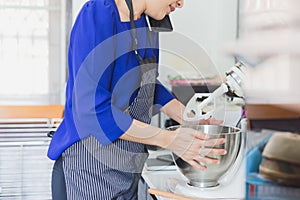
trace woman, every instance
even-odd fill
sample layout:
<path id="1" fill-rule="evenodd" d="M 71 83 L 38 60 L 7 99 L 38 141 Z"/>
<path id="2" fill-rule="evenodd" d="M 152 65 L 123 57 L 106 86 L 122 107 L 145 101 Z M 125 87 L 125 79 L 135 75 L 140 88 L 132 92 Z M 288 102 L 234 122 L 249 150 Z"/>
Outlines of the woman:
<path id="1" fill-rule="evenodd" d="M 158 20 L 162 19 L 177 8 L 181 8 L 185 0 L 90 0 L 82 8 L 72 29 L 69 51 L 69 76 L 66 95 L 65 117 L 55 134 L 51 142 L 48 153 L 49 158 L 63 163 L 63 170 L 65 177 L 67 195 L 68 199 L 138 199 L 137 195 L 138 185 L 143 167 L 148 155 L 146 145 L 154 145 L 171 150 L 193 166 L 206 170 L 199 162 L 208 163 L 218 163 L 218 159 L 213 159 L 203 156 L 201 149 L 207 152 L 205 148 L 201 148 L 204 143 L 213 145 L 224 143 L 222 139 L 213 140 L 207 139 L 203 133 L 181 128 L 174 131 L 168 131 L 149 125 L 153 115 L 161 111 L 181 124 L 185 123 L 182 117 L 184 106 L 164 87 L 157 81 L 158 45 L 158 34 L 147 31 L 146 15 Z M 223 149 L 214 149 L 209 155 L 222 155 L 226 153 Z"/>

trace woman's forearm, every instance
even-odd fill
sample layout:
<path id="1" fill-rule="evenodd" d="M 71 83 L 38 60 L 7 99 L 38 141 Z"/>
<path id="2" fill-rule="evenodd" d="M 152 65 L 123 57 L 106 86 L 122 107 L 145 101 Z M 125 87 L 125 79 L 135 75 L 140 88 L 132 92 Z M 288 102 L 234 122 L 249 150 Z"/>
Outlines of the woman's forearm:
<path id="1" fill-rule="evenodd" d="M 202 151 L 206 152 L 211 150 L 214 145 L 224 144 L 224 138 L 212 139 L 208 139 L 204 133 L 193 129 L 187 128 L 179 128 L 174 131 L 163 130 L 154 126 L 135 120 L 133 122 L 129 128 L 120 138 L 121 139 L 129 141 L 134 142 L 151 145 L 155 145 L 170 150 L 193 166 L 194 166 L 200 169 L 204 169 L 206 168 L 198 163 L 202 162 L 211 164 L 220 162 L 218 161 L 220 160 L 209 157 L 200 157 Z M 218 155 L 223 155 L 227 152 L 223 149 L 214 149 L 211 156 Z"/>
<path id="2" fill-rule="evenodd" d="M 151 125 L 135 120 L 133 120 L 133 122 L 129 128 L 120 138 L 121 139 L 139 143 L 151 145 L 155 145 L 160 147 L 165 148 L 171 139 L 173 134 L 170 134 L 170 131 L 164 130 L 160 128 Z"/>
<path id="3" fill-rule="evenodd" d="M 185 107 L 183 104 L 176 99 L 173 99 L 164 106 L 161 109 L 162 112 L 171 118 L 176 121 L 180 124 L 184 124 L 185 121 L 183 119 L 183 114 Z"/>
<path id="4" fill-rule="evenodd" d="M 145 144 L 154 145 L 165 148 L 169 143 L 175 136 L 170 132 L 172 131 L 165 130 L 148 124 L 135 120 L 134 119 L 132 124 L 129 128 L 120 138 L 122 139 L 131 141 Z M 161 109 L 162 113 L 163 112 L 171 118 L 181 124 L 184 122 L 182 118 L 183 113 L 185 106 L 176 99 L 174 99 L 169 102 L 163 107 Z"/>

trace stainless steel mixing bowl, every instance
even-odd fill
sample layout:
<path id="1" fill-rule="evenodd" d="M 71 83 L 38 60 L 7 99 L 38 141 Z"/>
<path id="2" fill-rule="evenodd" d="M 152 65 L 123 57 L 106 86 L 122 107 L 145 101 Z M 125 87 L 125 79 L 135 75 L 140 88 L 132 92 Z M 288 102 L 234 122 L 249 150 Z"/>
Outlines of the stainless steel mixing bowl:
<path id="1" fill-rule="evenodd" d="M 181 173 L 189 180 L 189 184 L 193 186 L 202 187 L 210 187 L 217 186 L 220 178 L 232 167 L 236 160 L 242 147 L 243 141 L 242 143 L 243 137 L 239 128 L 237 128 L 218 125 L 182 125 L 184 126 L 178 125 L 180 126 L 173 126 L 168 128 L 168 130 L 175 130 L 180 127 L 191 128 L 196 130 L 201 131 L 209 135 L 209 138 L 225 138 L 226 143 L 212 147 L 213 148 L 221 148 L 227 151 L 227 155 L 218 156 L 214 156 L 214 158 L 218 158 L 220 160 L 220 164 L 205 164 L 208 168 L 205 170 L 201 170 L 190 165 L 175 154 L 173 152 L 173 158 L 176 165 Z"/>

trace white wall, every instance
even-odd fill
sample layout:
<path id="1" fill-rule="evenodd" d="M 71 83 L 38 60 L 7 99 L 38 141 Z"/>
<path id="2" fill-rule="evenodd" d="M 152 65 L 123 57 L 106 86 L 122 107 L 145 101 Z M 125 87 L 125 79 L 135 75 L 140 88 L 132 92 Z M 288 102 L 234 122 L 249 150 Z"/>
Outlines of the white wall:
<path id="1" fill-rule="evenodd" d="M 84 3 L 88 1 L 89 0 L 73 0 L 72 5 L 73 9 L 72 10 L 73 18 L 73 22 L 74 22 L 77 16 L 77 15 Z"/>
<path id="2" fill-rule="evenodd" d="M 200 71 L 202 76 L 210 76 L 217 72 L 221 74 L 230 68 L 231 65 L 234 64 L 234 59 L 225 54 L 222 49 L 227 42 L 234 41 L 236 37 L 237 23 L 237 0 L 186 0 L 184 7 L 171 14 L 171 18 L 174 30 L 172 34 L 182 35 L 173 41 L 180 48 L 185 47 L 187 40 L 180 37 L 183 36 L 196 43 L 199 45 L 198 49 L 193 49 L 187 50 L 188 58 L 195 66 L 191 67 L 182 59 L 170 54 L 162 52 L 161 57 L 161 62 L 165 65 L 171 66 L 172 70 L 164 69 L 161 70 L 161 75 L 170 73 L 173 69 L 179 73 L 189 76 L 190 73 L 192 77 L 200 74 L 194 70 Z M 168 33 L 163 33 L 161 36 L 161 48 L 170 45 L 163 42 L 166 41 L 172 36 Z M 211 63 L 207 62 L 205 51 L 206 51 L 211 60 L 216 66 L 216 70 L 211 70 Z M 205 50 L 203 51 L 199 50 L 200 46 Z M 204 63 L 200 60 L 206 60 Z M 163 79 L 165 77 L 159 77 Z"/>
<path id="3" fill-rule="evenodd" d="M 172 16 L 173 21 L 175 30 L 183 33 L 187 35 L 193 39 L 197 42 L 207 50 L 209 54 L 215 61 L 217 65 L 222 68 L 224 65 L 229 64 L 231 60 L 222 52 L 222 47 L 226 42 L 234 40 L 236 36 L 237 18 L 237 0 L 186 0 L 184 8 L 180 10 Z"/>

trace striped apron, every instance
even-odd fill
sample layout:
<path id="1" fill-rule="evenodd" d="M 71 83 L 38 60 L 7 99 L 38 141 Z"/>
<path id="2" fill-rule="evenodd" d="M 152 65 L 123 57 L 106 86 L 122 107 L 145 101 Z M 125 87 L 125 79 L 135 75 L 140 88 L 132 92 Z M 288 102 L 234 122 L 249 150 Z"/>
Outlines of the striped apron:
<path id="1" fill-rule="evenodd" d="M 145 186 L 143 191 L 138 191 L 141 174 L 145 162 L 148 156 L 146 146 L 142 144 L 119 139 L 108 145 L 102 146 L 92 135 L 74 144 L 66 150 L 62 155 L 64 172 L 66 181 L 67 194 L 68 200 L 132 200 L 139 199 L 143 200 L 151 198 L 148 193 Z M 131 105 L 127 108 L 125 112 L 135 119 L 149 124 L 151 122 L 155 83 L 157 74 L 157 67 L 156 58 L 141 59 L 135 48 L 134 49 L 140 62 L 141 74 L 141 80 L 139 92 Z M 133 16 L 131 16 L 131 21 L 133 21 Z"/>

